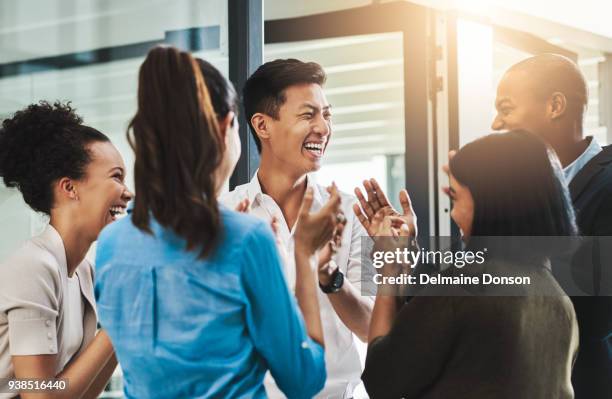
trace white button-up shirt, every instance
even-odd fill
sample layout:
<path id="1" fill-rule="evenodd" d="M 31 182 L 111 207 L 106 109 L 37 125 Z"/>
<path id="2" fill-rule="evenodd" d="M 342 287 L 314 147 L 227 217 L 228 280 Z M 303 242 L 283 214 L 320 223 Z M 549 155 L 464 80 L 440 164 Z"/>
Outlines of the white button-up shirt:
<path id="1" fill-rule="evenodd" d="M 319 300 L 325 343 L 325 356 L 327 372 L 327 381 L 323 390 L 318 394 L 316 398 L 351 398 L 355 387 L 360 383 L 361 365 L 354 336 L 337 315 L 326 294 L 319 290 Z M 248 198 L 250 202 L 250 214 L 269 221 L 275 216 L 279 223 L 279 239 L 287 254 L 284 271 L 290 289 L 294 291 L 296 278 L 294 252 L 294 226 L 290 230 L 279 206 L 269 195 L 263 193 L 256 173 L 249 183 L 237 187 L 232 192 L 221 195 L 220 202 L 232 209 L 243 199 Z M 357 289 L 361 294 L 361 236 L 367 236 L 367 233 L 353 212 L 352 207 L 356 201 L 355 197 L 341 192 L 341 208 L 348 221 L 344 229 L 341 245 L 333 259 L 345 276 Z M 312 175 L 307 177 L 307 186 L 313 188 L 314 199 L 311 212 L 315 212 L 323 206 L 330 196 L 324 187 L 316 184 Z M 265 383 L 267 392 L 270 398 L 284 397 L 268 374 Z M 368 296 L 376 295 L 368 292 Z"/>

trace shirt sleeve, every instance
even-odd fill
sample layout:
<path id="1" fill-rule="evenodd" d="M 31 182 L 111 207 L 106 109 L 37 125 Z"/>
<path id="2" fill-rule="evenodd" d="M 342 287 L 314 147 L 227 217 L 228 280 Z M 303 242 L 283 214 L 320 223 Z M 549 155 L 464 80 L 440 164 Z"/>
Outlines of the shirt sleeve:
<path id="1" fill-rule="evenodd" d="M 261 222 L 245 241 L 241 278 L 245 291 L 247 305 L 246 318 L 248 329 L 254 345 L 265 361 L 278 386 L 288 398 L 311 398 L 324 387 L 326 376 L 323 347 L 308 337 L 303 319 L 294 298 L 289 291 L 282 271 L 279 257 L 271 230 Z"/>
<path id="2" fill-rule="evenodd" d="M 9 349 L 11 355 L 28 355 L 57 354 L 58 346 L 56 323 L 59 307 L 58 292 L 59 276 L 53 276 L 57 268 L 50 262 L 43 259 L 36 259 L 32 254 L 33 249 L 25 247 L 23 251 L 29 251 L 21 256 L 12 257 L 7 263 L 0 266 L 0 312 L 5 313 L 8 321 Z"/>
<path id="3" fill-rule="evenodd" d="M 415 297 L 400 310 L 389 334 L 375 339 L 368 347 L 365 366 L 362 379 L 369 395 L 374 398 L 419 398 L 438 376 L 445 366 L 453 345 L 455 334 L 454 312 L 452 303 L 453 297 Z"/>

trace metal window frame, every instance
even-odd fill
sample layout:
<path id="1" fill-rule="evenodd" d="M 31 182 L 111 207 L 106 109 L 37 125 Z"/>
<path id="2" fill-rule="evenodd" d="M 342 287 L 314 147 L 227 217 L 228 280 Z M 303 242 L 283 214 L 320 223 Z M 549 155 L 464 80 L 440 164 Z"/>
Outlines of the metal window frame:
<path id="1" fill-rule="evenodd" d="M 242 99 L 242 90 L 247 79 L 263 62 L 263 0 L 228 0 L 228 37 L 229 59 L 229 77 Z M 241 111 L 239 115 L 239 135 L 241 142 L 241 154 L 235 169 L 230 179 L 230 190 L 241 184 L 248 183 L 259 166 L 259 153 L 254 140 L 250 132 L 250 128 L 244 112 L 241 100 Z"/>

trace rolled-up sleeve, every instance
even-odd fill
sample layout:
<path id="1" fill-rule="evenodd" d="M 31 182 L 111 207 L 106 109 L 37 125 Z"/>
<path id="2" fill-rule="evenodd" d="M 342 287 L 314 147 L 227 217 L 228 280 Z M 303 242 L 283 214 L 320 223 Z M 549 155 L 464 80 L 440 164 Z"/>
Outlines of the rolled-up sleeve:
<path id="1" fill-rule="evenodd" d="M 251 233 L 245 242 L 241 278 L 245 291 L 247 306 L 246 316 L 248 329 L 255 346 L 259 353 L 264 358 L 271 373 L 280 389 L 290 398 L 307 398 L 312 397 L 323 388 L 326 377 L 323 348 L 308 337 L 302 316 L 297 307 L 296 301 L 289 291 L 282 271 L 280 261 L 271 231 L 263 222 Z"/>
<path id="2" fill-rule="evenodd" d="M 58 293 L 58 277 L 54 275 L 54 268 L 43 260 L 39 260 L 25 256 L 14 258 L 0 266 L 0 312 L 5 315 L 8 322 L 9 348 L 11 355 L 27 355 L 56 354 L 58 350 L 58 344 L 56 322 L 59 308 Z"/>

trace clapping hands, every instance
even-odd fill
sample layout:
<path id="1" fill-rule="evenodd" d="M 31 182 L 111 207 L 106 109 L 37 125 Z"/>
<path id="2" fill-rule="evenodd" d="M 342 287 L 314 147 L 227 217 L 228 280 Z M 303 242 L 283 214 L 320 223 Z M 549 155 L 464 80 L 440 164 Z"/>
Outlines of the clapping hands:
<path id="1" fill-rule="evenodd" d="M 310 255 L 314 255 L 317 251 L 322 249 L 333 240 L 339 244 L 339 237 L 346 222 L 346 219 L 340 210 L 340 196 L 337 188 L 334 183 L 328 190 L 330 196 L 326 204 L 317 212 L 311 213 L 310 211 L 313 201 L 313 192 L 312 188 L 307 188 L 299 213 L 295 233 L 295 240 L 296 250 L 301 250 Z"/>
<path id="2" fill-rule="evenodd" d="M 357 217 L 371 237 L 386 236 L 391 236 L 395 237 L 402 236 L 416 237 L 417 233 L 416 215 L 412 207 L 409 195 L 405 189 L 400 191 L 399 198 L 402 208 L 401 214 L 396 210 L 392 206 L 378 183 L 375 179 L 364 180 L 363 184 L 367 194 L 367 200 L 359 188 L 354 189 L 360 204 L 354 204 L 353 209 Z"/>

